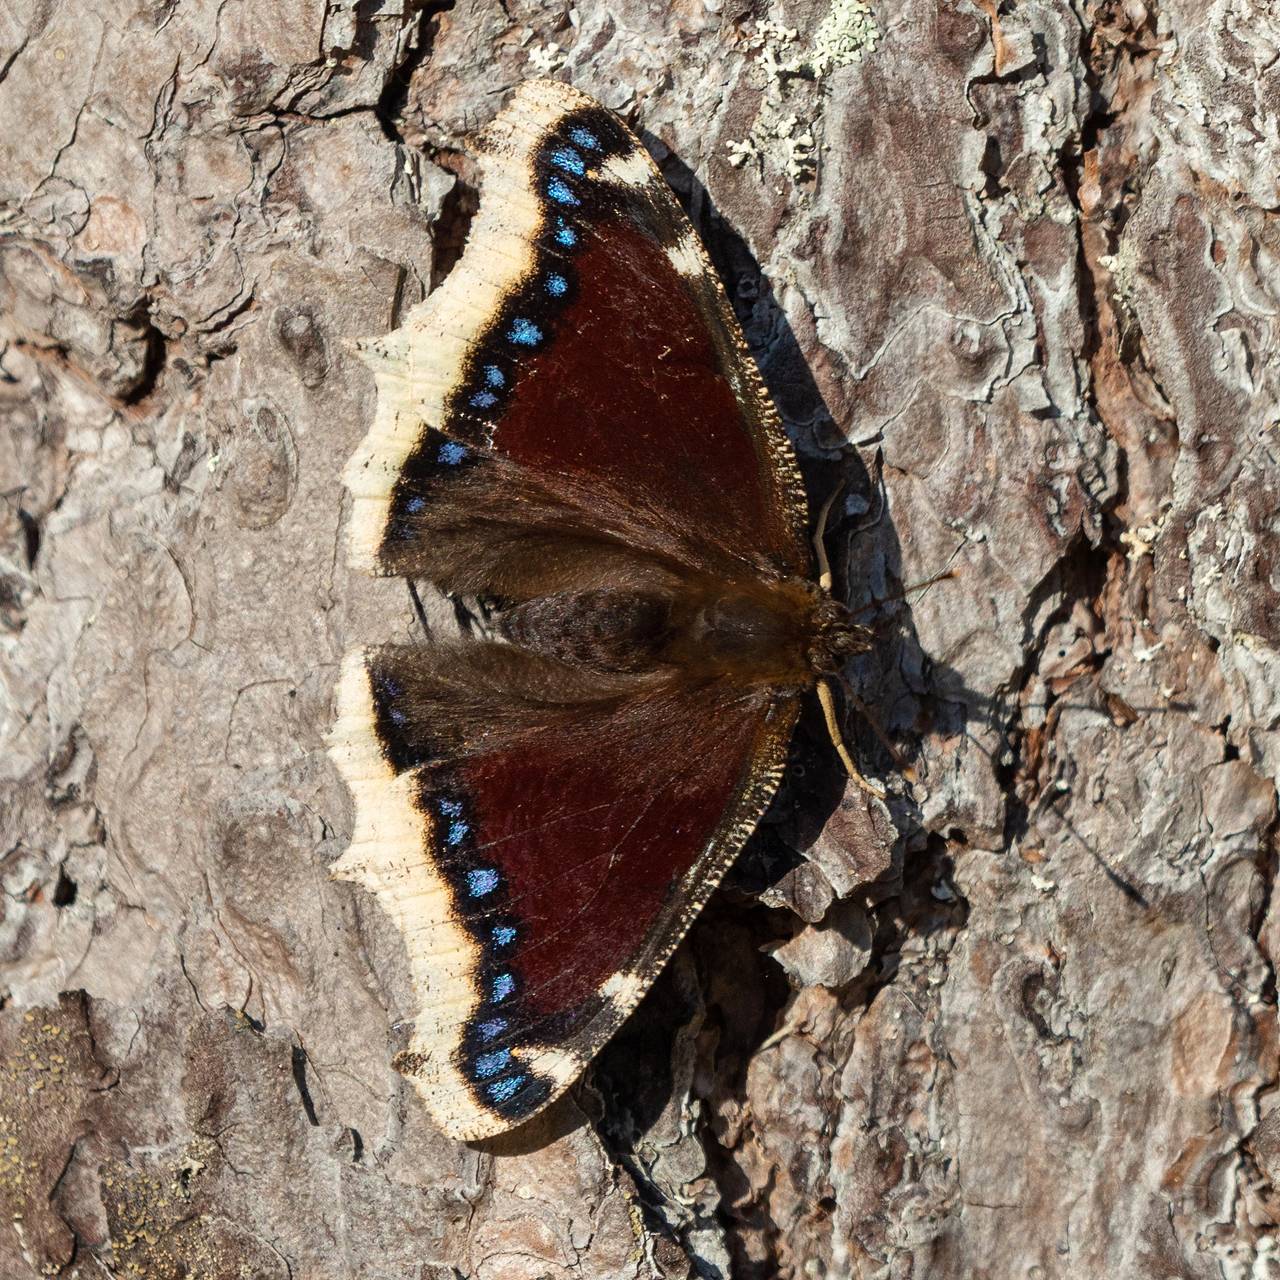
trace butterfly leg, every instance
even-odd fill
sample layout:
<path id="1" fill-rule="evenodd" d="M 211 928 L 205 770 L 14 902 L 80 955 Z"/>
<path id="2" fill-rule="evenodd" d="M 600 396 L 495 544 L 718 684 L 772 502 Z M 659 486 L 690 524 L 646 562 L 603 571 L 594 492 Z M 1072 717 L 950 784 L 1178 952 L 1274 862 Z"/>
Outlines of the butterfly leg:
<path id="1" fill-rule="evenodd" d="M 913 784 L 918 781 L 918 776 L 911 765 L 889 739 L 868 706 L 854 690 L 847 680 L 841 676 L 839 680 L 841 685 L 850 701 L 867 722 L 905 780 Z"/>
<path id="2" fill-rule="evenodd" d="M 868 781 L 857 768 L 845 743 L 837 722 L 835 702 L 829 680 L 821 677 L 816 686 L 830 739 L 850 777 L 861 789 L 882 801 L 887 794 L 883 788 Z M 844 486 L 843 480 L 834 488 L 821 507 L 815 526 L 813 546 L 819 572 L 818 581 L 820 588 L 829 594 L 833 584 L 833 577 L 825 545 L 825 533 L 830 513 Z"/>
<path id="3" fill-rule="evenodd" d="M 418 591 L 413 581 L 409 578 L 407 585 L 415 613 L 424 634 L 429 637 L 431 636 L 431 629 L 425 609 Z"/>
<path id="4" fill-rule="evenodd" d="M 940 582 L 958 577 L 958 571 L 950 568 L 938 574 L 900 589 L 896 592 L 882 598 L 870 600 L 864 605 L 850 611 L 851 618 L 858 618 L 881 607 L 886 604 L 904 600 L 911 594 L 928 588 Z"/>
<path id="5" fill-rule="evenodd" d="M 860 788 L 876 798 L 883 800 L 887 796 L 884 788 L 867 780 L 857 768 L 844 741 L 837 723 L 835 703 L 830 682 L 826 679 L 820 679 L 817 686 L 818 694 L 831 740 L 850 777 Z"/>

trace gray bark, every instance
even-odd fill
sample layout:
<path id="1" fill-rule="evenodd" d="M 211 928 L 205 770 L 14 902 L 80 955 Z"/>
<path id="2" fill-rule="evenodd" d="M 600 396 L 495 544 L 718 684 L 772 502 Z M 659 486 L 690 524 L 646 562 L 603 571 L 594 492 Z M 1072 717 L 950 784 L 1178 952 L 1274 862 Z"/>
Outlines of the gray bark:
<path id="1" fill-rule="evenodd" d="M 1280 765 L 1279 19 L 1265 0 L 870 0 L 795 0 L 763 16 L 719 1 L 528 6 L 518 0 L 31 2 L 0 16 L 0 1240 L 3 1276 L 544 1277 L 1241 1278 L 1280 1277 L 1274 885 Z M 387 331 L 451 264 L 475 199 L 464 142 L 517 80 L 550 68 L 638 119 L 717 259 L 787 425 L 814 474 L 851 449 L 841 568 L 855 606 L 950 567 L 958 576 L 880 615 L 880 644 L 850 675 L 915 772 L 886 809 L 839 785 L 807 725 L 781 800 L 666 975 L 586 1083 L 528 1132 L 468 1148 L 441 1137 L 390 1065 L 409 998 L 401 944 L 370 898 L 325 876 L 350 827 L 350 803 L 322 749 L 337 658 L 347 644 L 414 631 L 404 586 L 347 573 L 340 466 L 367 427 L 373 387 L 346 340 Z M 892 766 L 860 720 L 849 731 L 869 771 Z"/>

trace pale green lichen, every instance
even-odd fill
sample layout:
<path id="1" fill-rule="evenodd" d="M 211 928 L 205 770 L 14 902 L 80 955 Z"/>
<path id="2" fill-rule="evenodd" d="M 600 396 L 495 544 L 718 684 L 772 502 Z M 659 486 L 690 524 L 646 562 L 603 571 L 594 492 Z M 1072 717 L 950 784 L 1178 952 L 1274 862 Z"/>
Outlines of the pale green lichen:
<path id="1" fill-rule="evenodd" d="M 881 38 L 881 31 L 869 6 L 859 0 L 834 0 L 832 7 L 818 28 L 809 62 L 816 74 L 824 75 L 836 68 L 848 66 L 861 61 L 865 53 L 873 52 Z"/>
<path id="2" fill-rule="evenodd" d="M 548 76 L 563 66 L 567 56 L 567 51 L 554 41 L 544 45 L 529 46 L 529 66 L 540 75 Z"/>
<path id="3" fill-rule="evenodd" d="M 793 80 L 820 81 L 836 69 L 855 64 L 878 45 L 882 33 L 870 7 L 859 0 L 834 0 L 808 47 L 801 42 L 799 30 L 768 17 L 759 20 L 743 39 L 744 47 L 754 52 L 755 77 L 763 92 L 760 108 L 746 139 L 728 141 L 729 162 L 734 168 L 771 159 L 781 171 L 796 182 L 813 177 L 816 163 L 816 143 L 812 120 L 803 119 L 788 103 Z"/>

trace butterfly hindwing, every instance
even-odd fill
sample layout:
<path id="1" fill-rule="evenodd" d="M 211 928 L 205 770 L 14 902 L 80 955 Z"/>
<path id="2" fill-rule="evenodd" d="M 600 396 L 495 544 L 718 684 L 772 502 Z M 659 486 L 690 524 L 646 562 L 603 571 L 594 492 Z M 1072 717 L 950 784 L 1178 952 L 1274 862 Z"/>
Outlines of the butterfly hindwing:
<path id="1" fill-rule="evenodd" d="M 712 688 L 693 698 L 677 688 L 650 687 L 644 699 L 616 699 L 606 681 L 573 689 L 574 674 L 562 672 L 546 706 L 549 676 L 538 659 L 507 645 L 502 678 L 487 659 L 442 646 L 431 649 L 400 647 L 350 655 L 341 681 L 333 747 L 356 800 L 356 824 L 348 851 L 334 869 L 378 893 L 404 935 L 421 1004 L 411 1047 L 396 1064 L 414 1081 L 442 1126 L 459 1137 L 485 1137 L 535 1113 L 575 1078 L 652 981 L 758 818 L 776 786 L 794 717 L 794 701 L 771 704 Z M 455 745 L 460 714 L 496 725 L 480 750 L 459 753 Z M 467 688 L 471 706 L 426 715 L 458 685 Z M 554 714 L 568 696 L 575 708 L 594 707 L 590 718 Z"/>
<path id="2" fill-rule="evenodd" d="M 703 249 L 643 147 L 619 120 L 585 95 L 554 81 L 523 84 L 486 134 L 483 198 L 466 251 L 442 286 L 391 335 L 364 345 L 379 385 L 375 423 L 344 474 L 352 495 L 351 560 L 372 571 L 428 578 L 447 591 L 525 601 L 629 583 L 636 597 L 663 599 L 709 577 L 809 575 L 803 499 L 792 455 Z M 397 1060 L 445 1130 L 466 1139 L 498 1132 L 532 1115 L 569 1085 L 647 988 L 734 856 L 776 788 L 797 700 L 677 671 L 595 673 L 509 644 L 358 651 L 345 661 L 331 748 L 355 798 L 355 831 L 335 871 L 374 890 L 404 937 L 420 1002 L 410 1049 Z"/>

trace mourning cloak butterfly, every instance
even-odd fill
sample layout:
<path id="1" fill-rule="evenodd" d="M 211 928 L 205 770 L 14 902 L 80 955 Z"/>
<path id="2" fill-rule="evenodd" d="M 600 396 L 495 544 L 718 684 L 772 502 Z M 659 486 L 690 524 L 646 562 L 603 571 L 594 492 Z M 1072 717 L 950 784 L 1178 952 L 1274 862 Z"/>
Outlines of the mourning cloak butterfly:
<path id="1" fill-rule="evenodd" d="M 446 592 L 495 600 L 497 637 L 487 642 L 357 650 L 343 664 L 330 749 L 355 799 L 355 829 L 333 872 L 374 890 L 404 937 L 420 1004 L 410 1048 L 396 1059 L 444 1130 L 461 1139 L 495 1134 L 536 1114 L 575 1079 L 650 985 L 751 831 L 775 790 L 801 695 L 867 641 L 815 578 L 806 507 L 793 456 L 706 254 L 645 149 L 619 119 L 583 93 L 555 81 L 521 84 L 483 139 L 484 196 L 466 251 L 443 285 L 391 335 L 363 344 L 379 389 L 374 424 L 344 473 L 352 497 L 351 560 L 371 572 L 429 579 Z"/>

